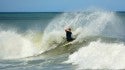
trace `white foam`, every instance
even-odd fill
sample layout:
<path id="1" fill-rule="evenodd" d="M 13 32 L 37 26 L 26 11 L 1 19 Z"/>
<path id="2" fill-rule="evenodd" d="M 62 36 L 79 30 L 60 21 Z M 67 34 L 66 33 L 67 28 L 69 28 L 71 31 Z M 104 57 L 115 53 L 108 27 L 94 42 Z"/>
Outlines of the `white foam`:
<path id="1" fill-rule="evenodd" d="M 94 41 L 96 42 L 91 42 L 88 46 L 80 48 L 78 51 L 69 56 L 69 58 L 66 62 L 65 60 L 65 63 L 73 63 L 71 64 L 76 65 L 78 66 L 77 70 L 80 69 L 125 69 L 125 45 L 121 43 L 103 43 L 99 41 Z"/>
<path id="2" fill-rule="evenodd" d="M 36 49 L 31 41 L 20 35 L 13 31 L 1 31 L 0 34 L 0 59 L 9 59 L 22 58 L 34 55 L 35 53 L 36 55 Z"/>

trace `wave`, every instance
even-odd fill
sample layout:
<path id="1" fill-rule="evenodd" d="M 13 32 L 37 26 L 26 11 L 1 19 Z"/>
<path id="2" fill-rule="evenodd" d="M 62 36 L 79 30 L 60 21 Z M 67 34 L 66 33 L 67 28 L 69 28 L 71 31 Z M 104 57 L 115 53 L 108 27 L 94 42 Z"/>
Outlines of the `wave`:
<path id="1" fill-rule="evenodd" d="M 40 33 L 31 30 L 30 32 L 30 28 L 33 29 L 31 28 L 33 27 L 29 27 L 29 31 L 25 31 L 25 33 L 19 33 L 15 31 L 10 29 L 5 31 L 1 29 L 0 34 L 0 51 L 1 51 L 0 55 L 1 59 L 6 59 L 23 58 L 31 56 L 39 55 L 43 54 L 52 53 L 54 53 L 50 55 L 58 54 L 58 52 L 62 51 L 62 53 L 59 54 L 62 54 L 74 51 L 72 52 L 74 52 L 82 45 L 83 45 L 85 40 L 88 40 L 87 41 L 88 44 L 92 42 L 92 40 L 94 38 L 96 37 L 94 36 L 98 36 L 118 38 L 119 39 L 124 32 L 122 29 L 119 18 L 118 18 L 114 12 L 103 11 L 98 11 L 91 11 L 67 13 L 63 13 L 52 20 L 44 30 L 44 32 L 38 32 Z M 64 29 L 67 27 L 71 27 L 72 29 L 73 37 L 76 38 L 73 42 L 72 44 L 75 46 L 78 46 L 78 48 L 71 47 L 73 46 L 71 44 L 70 48 L 72 49 L 71 51 L 67 50 L 68 49 L 60 46 L 64 45 L 65 39 L 65 33 Z M 91 39 L 84 39 L 86 38 L 90 38 Z M 38 31 L 40 31 L 39 28 Z M 63 49 L 64 49 L 63 52 L 62 49 Z M 36 25 L 38 26 L 37 23 Z M 89 40 L 91 40 L 91 41 L 88 41 Z"/>
<path id="2" fill-rule="evenodd" d="M 122 43 L 107 43 L 101 42 L 99 39 L 98 41 L 94 41 L 92 42 L 87 46 L 81 48 L 77 51 L 73 53 L 73 54 L 69 56 L 68 60 L 63 63 L 73 63 L 71 64 L 76 65 L 79 67 L 77 67 L 78 69 L 76 70 L 83 69 L 124 69 L 125 67 L 124 63 L 125 64 L 124 60 L 125 62 L 125 55 L 124 57 L 125 49 L 125 45 Z"/>
<path id="3" fill-rule="evenodd" d="M 30 56 L 32 56 L 39 53 L 37 52 L 39 51 L 35 44 L 35 42 L 32 42 L 35 40 L 30 40 L 29 38 L 17 33 L 18 32 L 11 31 L 7 30 L 9 31 L 0 31 L 0 58 L 3 59 L 13 59 L 24 58 Z"/>
<path id="4" fill-rule="evenodd" d="M 91 42 L 99 40 L 101 40 L 101 42 L 108 43 L 117 43 L 122 41 L 116 38 L 107 37 L 99 36 L 88 36 L 82 39 L 84 40 L 81 42 L 76 42 L 76 40 L 75 40 L 71 42 L 64 41 L 66 40 L 64 39 L 61 43 L 57 43 L 56 42 L 55 47 L 52 47 L 54 43 L 52 44 L 50 45 L 52 45 L 51 48 L 45 51 L 40 54 L 36 55 L 37 57 L 42 56 L 46 57 L 44 58 L 52 57 L 58 55 L 67 54 L 67 53 L 71 54 L 77 51 L 78 49 L 79 51 L 79 48 L 88 46 Z M 66 45 L 67 44 L 69 45 Z"/>

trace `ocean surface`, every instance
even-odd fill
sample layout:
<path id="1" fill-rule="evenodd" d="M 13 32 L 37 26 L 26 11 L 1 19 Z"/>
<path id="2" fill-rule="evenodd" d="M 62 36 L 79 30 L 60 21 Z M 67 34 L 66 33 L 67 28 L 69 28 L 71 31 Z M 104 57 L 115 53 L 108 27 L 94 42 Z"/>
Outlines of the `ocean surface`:
<path id="1" fill-rule="evenodd" d="M 74 70 L 93 69 L 125 69 L 125 12 L 117 12 L 102 10 L 86 10 L 88 11 L 76 12 L 1 12 L 0 15 L 0 70 Z M 65 30 L 63 29 L 70 27 L 72 30 L 73 35 L 72 36 L 76 39 L 70 43 L 72 44 L 67 45 L 65 34 Z"/>

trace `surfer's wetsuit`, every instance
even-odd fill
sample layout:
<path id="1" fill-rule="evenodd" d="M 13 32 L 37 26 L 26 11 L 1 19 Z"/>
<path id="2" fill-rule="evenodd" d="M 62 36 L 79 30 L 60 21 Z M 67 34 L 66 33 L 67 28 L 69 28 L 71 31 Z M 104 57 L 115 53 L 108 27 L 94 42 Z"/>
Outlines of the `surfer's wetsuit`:
<path id="1" fill-rule="evenodd" d="M 72 36 L 72 32 L 68 31 L 66 31 L 66 37 L 67 41 L 72 41 L 74 39 L 70 36 Z"/>

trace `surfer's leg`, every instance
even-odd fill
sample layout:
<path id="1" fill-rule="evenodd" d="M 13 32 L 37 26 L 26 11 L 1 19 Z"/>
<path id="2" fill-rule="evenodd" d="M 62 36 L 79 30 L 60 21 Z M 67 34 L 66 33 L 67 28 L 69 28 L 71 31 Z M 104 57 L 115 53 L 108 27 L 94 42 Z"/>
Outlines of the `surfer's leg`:
<path id="1" fill-rule="evenodd" d="M 67 39 L 68 42 L 75 40 L 72 38 L 71 39 Z"/>

